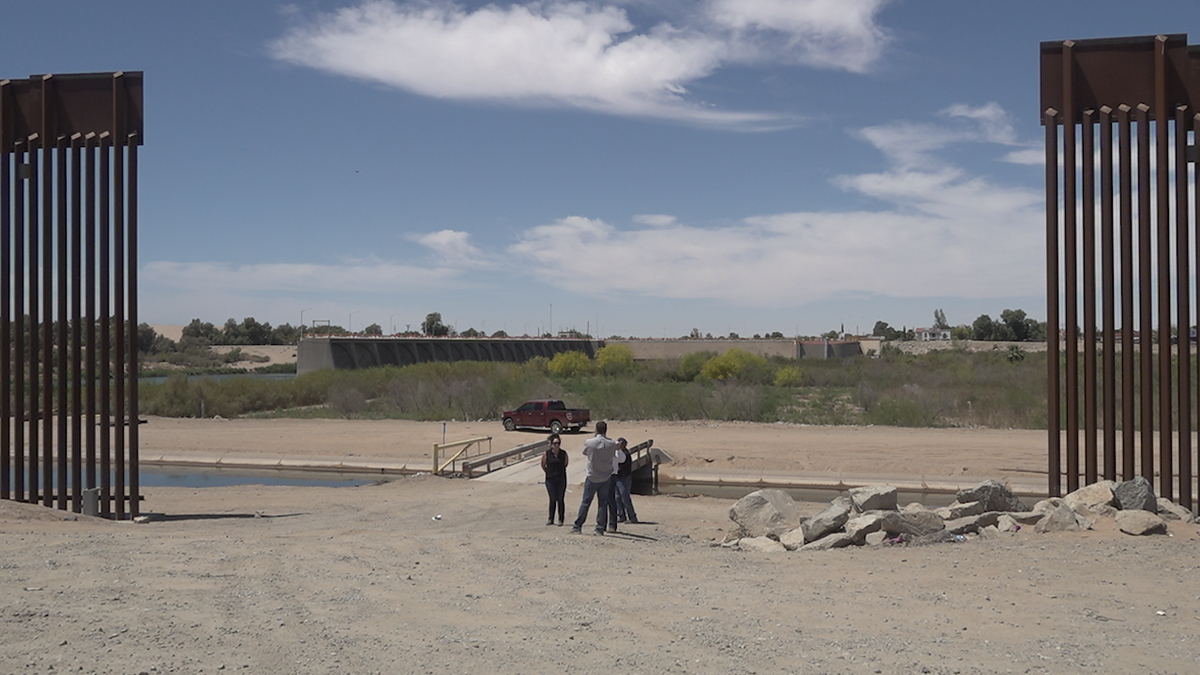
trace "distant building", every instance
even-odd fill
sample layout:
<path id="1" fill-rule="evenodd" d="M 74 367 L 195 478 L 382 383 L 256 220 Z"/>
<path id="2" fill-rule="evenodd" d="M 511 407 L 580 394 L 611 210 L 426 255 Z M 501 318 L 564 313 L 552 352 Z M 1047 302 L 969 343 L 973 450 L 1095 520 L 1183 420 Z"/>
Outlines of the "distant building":
<path id="1" fill-rule="evenodd" d="M 951 334 L 951 329 L 947 328 L 916 328 L 913 333 L 916 341 L 948 341 L 952 339 Z"/>

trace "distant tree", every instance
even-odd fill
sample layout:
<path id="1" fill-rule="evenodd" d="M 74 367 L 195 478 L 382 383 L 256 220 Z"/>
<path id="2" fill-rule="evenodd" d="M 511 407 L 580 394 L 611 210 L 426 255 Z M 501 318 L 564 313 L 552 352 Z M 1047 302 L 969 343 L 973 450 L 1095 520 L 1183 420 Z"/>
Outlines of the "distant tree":
<path id="1" fill-rule="evenodd" d="M 470 327 L 458 334 L 462 337 L 472 338 L 477 337 L 482 337 L 485 335 L 472 327 Z"/>
<path id="2" fill-rule="evenodd" d="M 702 335 L 699 329 L 694 327 L 691 330 L 688 337 L 690 339 L 701 339 Z"/>
<path id="3" fill-rule="evenodd" d="M 226 345 L 233 344 L 239 344 L 240 334 L 239 323 L 231 317 L 224 324 L 218 336 L 218 343 Z"/>
<path id="4" fill-rule="evenodd" d="M 1005 323 L 992 320 L 990 316 L 986 315 L 982 315 L 975 320 L 972 326 L 972 332 L 975 340 L 999 341 L 1011 341 L 1015 339 L 1013 332 L 1009 325 Z"/>
<path id="5" fill-rule="evenodd" d="M 949 329 L 950 325 L 947 320 L 944 312 L 941 308 L 934 311 L 934 322 L 933 327 L 939 329 Z"/>
<path id="6" fill-rule="evenodd" d="M 271 344 L 282 345 L 295 344 L 300 339 L 300 328 L 292 326 L 289 322 L 277 326 L 272 330 L 271 337 Z"/>
<path id="7" fill-rule="evenodd" d="M 1030 325 L 1029 332 L 1029 340 L 1044 341 L 1047 339 L 1047 325 L 1045 321 L 1039 322 L 1033 319 L 1027 319 L 1027 321 Z"/>
<path id="8" fill-rule="evenodd" d="M 1021 341 L 1039 341 L 1046 340 L 1045 323 L 1029 318 L 1022 309 L 1011 310 L 1005 309 L 1001 315 L 1001 320 L 1009 329 L 1013 335 L 1011 339 Z"/>
<path id="9" fill-rule="evenodd" d="M 769 339 L 782 339 L 785 337 L 782 332 L 775 331 L 770 333 L 765 336 Z"/>
<path id="10" fill-rule="evenodd" d="M 874 326 L 872 333 L 873 336 L 877 336 L 887 340 L 903 339 L 903 334 L 899 331 L 891 327 L 887 322 L 881 321 L 877 321 Z"/>
<path id="11" fill-rule="evenodd" d="M 429 336 L 445 336 L 449 334 L 450 328 L 443 323 L 441 314 L 438 312 L 430 312 L 426 317 L 422 325 L 422 334 Z"/>
<path id="12" fill-rule="evenodd" d="M 839 334 L 837 330 L 833 330 L 823 333 L 819 336 L 825 339 L 835 340 L 838 338 Z"/>
<path id="13" fill-rule="evenodd" d="M 978 317 L 972 324 L 972 329 L 973 339 L 977 340 L 986 341 L 995 339 L 995 323 L 989 315 L 983 314 Z"/>
<path id="14" fill-rule="evenodd" d="M 156 354 L 172 352 L 176 350 L 176 343 L 168 338 L 158 333 L 147 323 L 140 323 L 137 329 L 137 337 L 138 349 L 140 353 L 149 354 Z"/>
<path id="15" fill-rule="evenodd" d="M 953 340 L 968 340 L 972 339 L 973 332 L 971 326 L 962 325 L 951 328 L 951 336 Z"/>
<path id="16" fill-rule="evenodd" d="M 375 336 L 382 336 L 383 334 L 382 327 L 376 323 L 372 323 L 366 327 L 363 331 L 364 335 Z"/>
<path id="17" fill-rule="evenodd" d="M 1012 339 L 1018 341 L 1024 341 L 1028 339 L 1029 327 L 1026 321 L 1026 313 L 1022 310 L 1018 309 L 1014 310 L 1006 309 L 1001 312 L 1001 320 L 1008 328 L 1012 335 Z"/>
<path id="18" fill-rule="evenodd" d="M 262 345 L 271 344 L 272 329 L 269 323 L 261 323 L 252 317 L 247 317 L 240 323 L 231 318 L 226 321 L 215 341 L 216 344 L 235 345 Z"/>
<path id="19" fill-rule="evenodd" d="M 148 323 L 140 323 L 137 328 L 137 337 L 138 351 L 142 353 L 152 353 L 152 349 L 154 341 L 158 334 Z"/>
<path id="20" fill-rule="evenodd" d="M 740 339 L 739 333 L 733 332 L 732 331 L 728 334 L 727 339 L 735 340 Z"/>
<path id="21" fill-rule="evenodd" d="M 498 330 L 492 334 L 491 338 L 505 338 L 509 337 L 505 330 Z"/>
<path id="22" fill-rule="evenodd" d="M 182 337 L 192 338 L 196 340 L 200 340 L 212 344 L 217 340 L 219 333 L 218 329 L 212 323 L 204 322 L 197 318 L 192 320 L 188 325 L 183 328 L 181 333 Z"/>

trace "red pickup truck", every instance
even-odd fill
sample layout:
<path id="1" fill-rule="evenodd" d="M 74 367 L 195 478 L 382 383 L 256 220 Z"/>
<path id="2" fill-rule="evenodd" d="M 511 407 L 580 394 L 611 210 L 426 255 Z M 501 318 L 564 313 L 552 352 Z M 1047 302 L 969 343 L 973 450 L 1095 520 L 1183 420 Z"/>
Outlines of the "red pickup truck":
<path id="1" fill-rule="evenodd" d="M 502 418 L 504 428 L 509 432 L 521 427 L 549 428 L 553 433 L 560 433 L 566 430 L 577 432 L 590 422 L 590 411 L 586 409 L 568 409 L 561 400 L 539 400 L 527 402 L 515 409 L 503 413 Z"/>

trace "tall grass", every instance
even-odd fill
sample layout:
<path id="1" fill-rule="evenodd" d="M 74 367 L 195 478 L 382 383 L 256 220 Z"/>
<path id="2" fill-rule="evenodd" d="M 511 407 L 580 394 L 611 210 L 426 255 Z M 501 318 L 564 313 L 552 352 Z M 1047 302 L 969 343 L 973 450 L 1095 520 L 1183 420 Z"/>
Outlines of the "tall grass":
<path id="1" fill-rule="evenodd" d="M 923 355 L 906 355 L 890 350 L 880 358 L 862 358 L 794 361 L 777 359 L 734 373 L 728 369 L 708 369 L 725 379 L 715 379 L 705 374 L 701 358 L 639 363 L 616 374 L 555 375 L 545 358 L 519 364 L 481 362 L 435 363 L 352 371 L 324 370 L 283 381 L 242 378 L 188 380 L 174 376 L 162 385 L 142 385 L 141 405 L 143 413 L 174 416 L 199 416 L 203 402 L 204 414 L 229 417 L 245 415 L 399 418 L 423 420 L 456 419 L 498 419 L 501 412 L 532 398 L 562 398 L 572 407 L 590 407 L 593 419 L 707 419 L 824 424 L 871 424 L 905 426 L 975 426 L 1009 428 L 1046 428 L 1045 353 L 1031 353 L 1017 360 L 1001 352 L 934 351 Z"/>
<path id="2" fill-rule="evenodd" d="M 530 398 L 560 398 L 562 389 L 543 372 L 544 364 L 524 364 L 462 362 L 420 364 L 403 368 L 392 367 L 358 370 L 321 370 L 288 380 L 265 380 L 253 378 L 189 379 L 181 375 L 171 377 L 163 384 L 141 384 L 140 403 L 143 414 L 189 417 L 221 415 L 225 417 L 252 414 L 305 417 L 358 417 L 427 419 L 488 419 L 497 417 L 506 407 Z"/>

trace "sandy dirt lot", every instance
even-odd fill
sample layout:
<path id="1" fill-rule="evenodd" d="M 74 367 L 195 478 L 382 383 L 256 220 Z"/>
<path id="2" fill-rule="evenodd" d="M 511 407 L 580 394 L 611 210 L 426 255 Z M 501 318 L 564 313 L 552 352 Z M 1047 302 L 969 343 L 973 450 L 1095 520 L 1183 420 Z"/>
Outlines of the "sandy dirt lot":
<path id="1" fill-rule="evenodd" d="M 964 429 L 908 429 L 885 427 L 831 427 L 733 422 L 707 422 L 613 421 L 609 436 L 625 436 L 632 445 L 648 440 L 669 453 L 674 461 L 661 469 L 665 475 L 749 475 L 764 472 L 798 475 L 895 476 L 973 484 L 986 477 L 1046 487 L 1045 431 Z M 433 444 L 491 435 L 491 449 L 498 451 L 545 438 L 546 432 L 528 431 L 505 432 L 497 421 L 457 422 L 440 423 L 397 420 L 335 420 L 189 419 L 152 417 L 140 430 L 142 454 L 185 454 L 376 457 L 399 461 L 421 469 L 432 466 Z M 576 453 L 591 431 L 564 436 L 564 449 Z"/>
<path id="2" fill-rule="evenodd" d="M 761 555 L 722 548 L 731 499 L 661 496 L 636 498 L 643 523 L 609 536 L 570 535 L 567 527 L 546 527 L 544 487 L 422 476 L 355 488 L 272 487 L 146 488 L 143 510 L 155 516 L 145 525 L 77 517 L 27 504 L 0 503 L 0 673 L 517 673 L 568 672 L 585 673 L 1193 673 L 1200 658 L 1200 529 L 1175 521 L 1168 535 L 1136 538 L 1119 533 L 1110 519 L 1088 532 L 1038 535 L 1029 528 L 1009 537 L 923 547 L 902 546 Z M 782 425 L 615 423 L 611 432 L 637 441 L 649 437 L 676 456 L 678 465 L 788 472 L 855 471 L 902 476 L 1038 472 L 1044 438 L 1022 432 L 788 427 Z M 421 460 L 441 438 L 440 423 L 152 419 L 142 430 L 143 447 L 188 452 L 352 454 Z M 490 434 L 504 438 L 496 423 L 448 424 L 448 439 Z M 570 436 L 566 447 L 575 456 L 584 436 Z M 579 491 L 568 493 L 568 510 L 578 505 Z M 824 505 L 804 503 L 808 515 Z"/>

